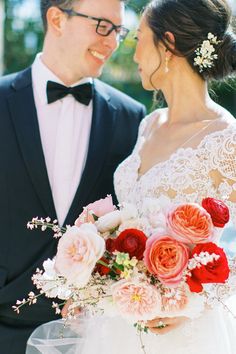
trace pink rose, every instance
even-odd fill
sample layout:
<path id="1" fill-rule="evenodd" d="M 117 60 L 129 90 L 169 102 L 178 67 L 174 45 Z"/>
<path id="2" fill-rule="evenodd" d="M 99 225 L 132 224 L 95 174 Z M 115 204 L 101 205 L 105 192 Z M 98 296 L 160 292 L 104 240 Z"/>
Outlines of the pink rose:
<path id="1" fill-rule="evenodd" d="M 96 221 L 93 215 L 94 215 L 98 218 L 110 212 L 115 210 L 115 206 L 113 204 L 112 198 L 109 194 L 106 198 L 91 203 L 85 207 L 83 211 L 75 221 L 75 225 L 79 227 L 81 224 L 90 222 L 93 223 Z"/>
<path id="2" fill-rule="evenodd" d="M 147 240 L 146 249 L 144 253 L 144 261 L 150 273 L 155 275 L 162 283 L 168 286 L 176 286 L 182 281 L 183 273 L 187 267 L 189 258 L 189 250 L 187 246 L 177 241 L 171 237 L 167 235 L 162 236 L 154 235 Z"/>
<path id="3" fill-rule="evenodd" d="M 58 273 L 66 278 L 68 282 L 79 287 L 82 287 L 86 285 L 97 262 L 103 255 L 105 251 L 105 242 L 103 238 L 97 234 L 96 229 L 92 224 L 85 224 L 80 227 L 74 226 L 68 229 L 63 235 L 59 241 L 55 262 L 55 268 Z"/>
<path id="4" fill-rule="evenodd" d="M 167 218 L 168 227 L 175 238 L 179 241 L 189 244 L 195 244 L 207 242 L 213 238 L 213 224 L 210 216 L 206 210 L 202 207 L 197 204 L 192 203 L 181 205 L 168 213 Z"/>
<path id="5" fill-rule="evenodd" d="M 122 280 L 115 283 L 112 287 L 112 292 L 113 300 L 118 309 L 120 314 L 124 317 L 134 322 L 141 320 L 150 320 L 157 316 L 155 315 L 160 312 L 161 308 L 161 297 L 157 289 L 153 286 L 141 280 L 141 282 L 133 280 L 130 281 L 126 280 Z"/>

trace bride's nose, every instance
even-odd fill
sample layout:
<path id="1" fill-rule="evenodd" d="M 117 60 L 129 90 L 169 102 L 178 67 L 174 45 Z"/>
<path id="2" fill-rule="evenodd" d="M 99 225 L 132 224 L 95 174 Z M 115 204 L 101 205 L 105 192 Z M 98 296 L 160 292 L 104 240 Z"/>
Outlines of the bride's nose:
<path id="1" fill-rule="evenodd" d="M 133 58 L 134 62 L 138 64 L 139 62 L 137 53 L 137 49 L 135 49 L 135 52 Z"/>

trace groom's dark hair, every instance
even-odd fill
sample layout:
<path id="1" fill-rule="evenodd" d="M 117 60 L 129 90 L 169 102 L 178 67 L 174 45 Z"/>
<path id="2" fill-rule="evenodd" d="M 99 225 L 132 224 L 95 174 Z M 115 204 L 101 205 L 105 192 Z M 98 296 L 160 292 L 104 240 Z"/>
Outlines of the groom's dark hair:
<path id="1" fill-rule="evenodd" d="M 66 9 L 71 9 L 72 7 L 78 0 L 40 0 L 40 4 L 41 14 L 42 19 L 45 32 L 47 31 L 47 17 L 46 17 L 48 9 L 53 6 L 58 7 L 60 7 Z M 129 2 L 126 0 L 119 0 L 123 2 Z"/>

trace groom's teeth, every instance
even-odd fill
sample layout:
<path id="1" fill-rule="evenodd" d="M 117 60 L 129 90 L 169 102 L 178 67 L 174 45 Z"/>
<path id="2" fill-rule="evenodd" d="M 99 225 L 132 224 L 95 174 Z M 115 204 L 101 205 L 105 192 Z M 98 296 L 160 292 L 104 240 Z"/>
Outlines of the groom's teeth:
<path id="1" fill-rule="evenodd" d="M 99 53 L 95 51 L 91 51 L 91 54 L 95 57 L 101 60 L 105 60 L 105 56 L 100 53 Z"/>

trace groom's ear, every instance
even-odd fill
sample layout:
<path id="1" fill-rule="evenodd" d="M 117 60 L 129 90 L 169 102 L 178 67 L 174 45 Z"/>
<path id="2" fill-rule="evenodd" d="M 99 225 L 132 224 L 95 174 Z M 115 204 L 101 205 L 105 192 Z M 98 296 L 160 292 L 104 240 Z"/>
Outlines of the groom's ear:
<path id="1" fill-rule="evenodd" d="M 172 50 L 174 51 L 175 49 L 175 37 L 173 33 L 168 31 L 166 32 L 165 33 L 165 39 L 168 44 L 168 47 Z"/>
<path id="2" fill-rule="evenodd" d="M 48 9 L 46 17 L 47 17 L 47 24 L 48 30 L 54 33 L 54 35 L 59 36 L 61 35 L 64 25 L 65 24 L 67 20 L 65 14 L 57 7 L 53 6 Z"/>

